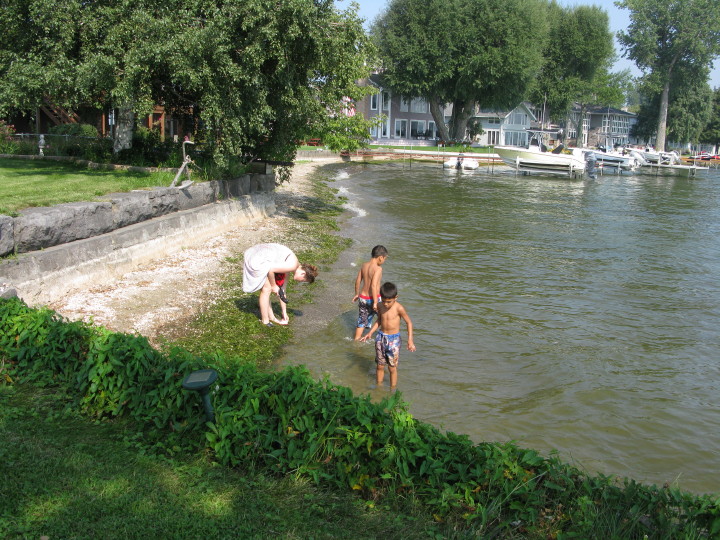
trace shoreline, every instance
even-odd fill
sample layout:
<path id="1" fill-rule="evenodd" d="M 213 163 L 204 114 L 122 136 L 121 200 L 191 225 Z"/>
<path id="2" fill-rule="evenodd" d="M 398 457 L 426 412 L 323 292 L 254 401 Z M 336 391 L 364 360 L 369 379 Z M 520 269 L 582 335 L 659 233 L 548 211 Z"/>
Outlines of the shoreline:
<path id="1" fill-rule="evenodd" d="M 205 308 L 220 300 L 222 295 L 223 268 L 228 259 L 240 256 L 245 249 L 258 243 L 279 241 L 289 223 L 296 220 L 291 213 L 299 204 L 299 199 L 311 194 L 312 186 L 310 178 L 319 167 L 344 161 L 339 156 L 298 162 L 293 167 L 290 180 L 276 187 L 275 194 L 276 213 L 246 226 L 233 229 L 199 245 L 187 247 L 172 255 L 158 258 L 116 279 L 82 291 L 76 291 L 59 297 L 46 305 L 69 320 L 82 320 L 103 326 L 112 331 L 127 333 L 140 333 L 156 346 L 165 339 L 164 328 L 177 333 Z"/>

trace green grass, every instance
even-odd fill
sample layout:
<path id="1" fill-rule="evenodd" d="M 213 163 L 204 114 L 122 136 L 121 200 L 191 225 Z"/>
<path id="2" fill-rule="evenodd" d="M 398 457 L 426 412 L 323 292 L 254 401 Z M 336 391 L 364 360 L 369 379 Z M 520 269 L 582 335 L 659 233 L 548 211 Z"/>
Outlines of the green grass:
<path id="1" fill-rule="evenodd" d="M 12 158 L 0 158 L 0 214 L 15 215 L 21 210 L 30 207 L 41 207 L 64 203 L 93 200 L 97 197 L 111 193 L 122 192 L 159 186 L 169 186 L 175 176 L 172 172 L 146 173 L 115 170 L 93 170 L 71 163 L 40 160 L 28 160 Z"/>
<path id="2" fill-rule="evenodd" d="M 204 455 L 187 455 L 170 458 L 153 455 L 134 444 L 128 435 L 133 429 L 120 423 L 93 423 L 65 410 L 62 395 L 25 385 L 0 388 L 0 537 L 11 539 L 48 537 L 52 539 L 90 538 L 303 538 L 416 538 L 434 536 L 438 526 L 422 521 L 411 512 L 395 514 L 386 507 L 369 504 L 346 492 L 322 490 L 302 479 L 268 477 L 252 471 L 233 470 L 214 464 Z"/>
<path id="3" fill-rule="evenodd" d="M 166 326 L 163 333 L 177 344 L 196 354 L 211 353 L 217 351 L 247 359 L 262 367 L 269 367 L 292 336 L 292 326 L 267 328 L 260 323 L 257 302 L 257 293 L 247 294 L 242 291 L 243 270 L 241 253 L 227 259 L 223 268 L 222 297 L 204 310 L 196 319 L 187 324 L 181 322 L 181 327 Z M 337 220 L 343 209 L 334 189 L 323 183 L 330 178 L 316 172 L 311 195 L 298 199 L 289 214 L 295 219 L 287 226 L 265 241 L 284 243 L 292 246 L 301 261 L 317 265 L 321 273 L 328 271 L 340 253 L 350 245 L 351 241 L 337 234 L 339 229 Z M 312 301 L 313 291 L 324 285 L 321 279 L 310 287 L 291 285 L 292 307 L 287 311 L 292 319 L 295 309 Z"/>

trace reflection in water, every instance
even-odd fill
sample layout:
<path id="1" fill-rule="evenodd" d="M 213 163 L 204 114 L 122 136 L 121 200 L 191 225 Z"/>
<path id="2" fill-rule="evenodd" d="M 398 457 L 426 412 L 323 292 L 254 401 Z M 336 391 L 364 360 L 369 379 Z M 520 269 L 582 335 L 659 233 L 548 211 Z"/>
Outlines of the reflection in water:
<path id="1" fill-rule="evenodd" d="M 306 364 L 313 373 L 379 400 L 389 389 L 374 389 L 373 345 L 350 341 L 358 307 L 351 302 L 357 266 L 367 259 L 373 244 L 384 244 L 390 251 L 383 278 L 397 283 L 401 301 L 415 323 L 417 353 L 401 350 L 398 385 L 415 416 L 451 431 L 466 433 L 475 440 L 508 441 L 547 452 L 558 449 L 563 457 L 593 471 L 626 476 L 653 483 L 678 481 L 681 487 L 701 492 L 718 491 L 720 431 L 718 348 L 720 344 L 720 292 L 716 285 L 720 247 L 720 175 L 716 170 L 695 179 L 629 175 L 600 177 L 593 181 L 517 175 L 498 166 L 492 175 L 485 169 L 454 175 L 432 166 L 370 165 L 335 167 L 335 186 L 348 201 L 349 215 L 342 232 L 356 241 L 334 266 L 311 310 L 324 313 L 330 323 L 319 328 L 297 317 L 297 339 L 282 362 Z"/>

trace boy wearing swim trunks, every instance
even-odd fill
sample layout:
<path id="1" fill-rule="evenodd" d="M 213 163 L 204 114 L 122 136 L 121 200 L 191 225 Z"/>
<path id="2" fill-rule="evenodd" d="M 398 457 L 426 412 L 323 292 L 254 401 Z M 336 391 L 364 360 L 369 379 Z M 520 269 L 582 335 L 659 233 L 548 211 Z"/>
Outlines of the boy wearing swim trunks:
<path id="1" fill-rule="evenodd" d="M 397 385 L 397 372 L 401 342 L 400 325 L 402 319 L 406 323 L 408 335 L 408 350 L 412 352 L 416 350 L 413 339 L 413 327 L 412 322 L 405 309 L 397 300 L 398 295 L 396 286 L 392 283 L 386 282 L 380 288 L 381 302 L 378 306 L 378 319 L 371 328 L 369 333 L 360 339 L 364 342 L 370 338 L 374 331 L 378 330 L 375 340 L 376 362 L 377 366 L 376 379 L 378 387 L 383 383 L 385 366 L 387 366 L 390 376 L 390 386 L 394 389 Z"/>
<path id="2" fill-rule="evenodd" d="M 362 264 L 357 276 L 355 284 L 355 295 L 352 302 L 358 301 L 359 316 L 358 317 L 354 339 L 359 340 L 365 328 L 369 328 L 372 326 L 373 318 L 377 310 L 377 305 L 380 298 L 379 292 L 382 275 L 382 265 L 388 257 L 388 251 L 383 245 L 377 245 L 372 250 L 370 260 Z"/>

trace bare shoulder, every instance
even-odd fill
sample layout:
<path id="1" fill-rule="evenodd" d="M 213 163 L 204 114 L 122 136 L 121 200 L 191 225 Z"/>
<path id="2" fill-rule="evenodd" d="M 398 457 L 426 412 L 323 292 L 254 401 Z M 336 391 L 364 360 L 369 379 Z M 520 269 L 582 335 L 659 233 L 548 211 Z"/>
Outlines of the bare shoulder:
<path id="1" fill-rule="evenodd" d="M 402 304 L 396 302 L 395 306 L 397 307 L 397 310 L 400 315 L 404 315 L 407 316 L 407 312 Z"/>

